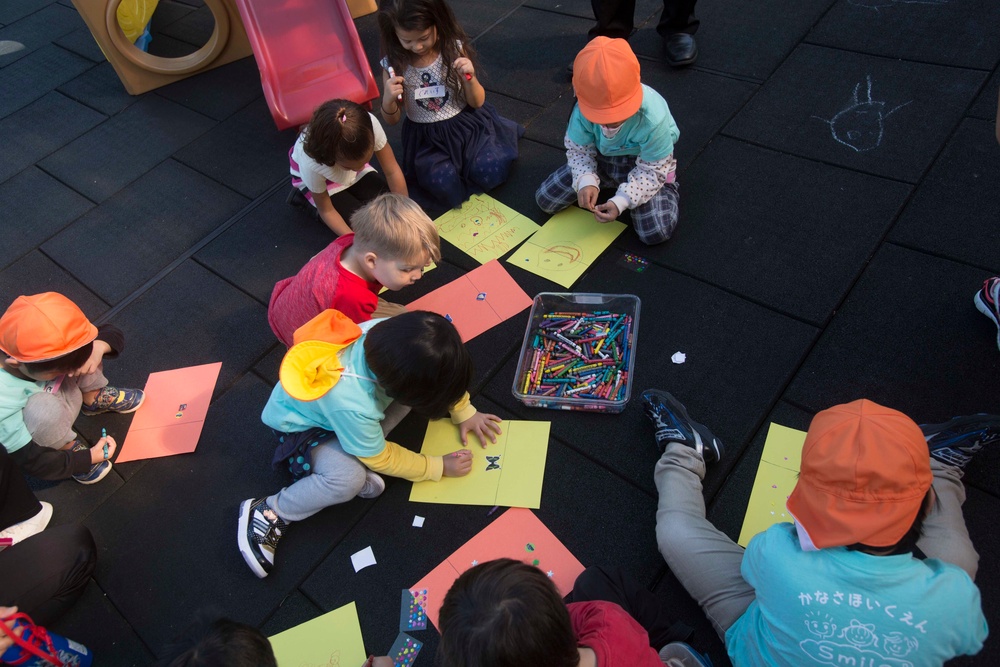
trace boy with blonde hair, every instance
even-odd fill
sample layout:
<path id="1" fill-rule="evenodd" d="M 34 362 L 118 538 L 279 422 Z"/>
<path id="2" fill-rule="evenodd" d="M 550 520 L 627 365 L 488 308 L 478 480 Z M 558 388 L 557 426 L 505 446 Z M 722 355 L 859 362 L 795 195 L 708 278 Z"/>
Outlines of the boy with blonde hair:
<path id="1" fill-rule="evenodd" d="M 440 259 L 440 242 L 436 226 L 419 205 L 403 195 L 388 193 L 379 196 L 355 212 L 351 219 L 353 233 L 343 235 L 314 257 L 293 277 L 278 282 L 273 290 L 268 309 L 268 321 L 277 338 L 290 348 L 295 330 L 326 309 L 337 309 L 358 324 L 373 318 L 392 316 L 404 311 L 403 307 L 383 300 L 377 295 L 383 286 L 394 291 L 411 284 L 422 277 L 425 266 Z"/>

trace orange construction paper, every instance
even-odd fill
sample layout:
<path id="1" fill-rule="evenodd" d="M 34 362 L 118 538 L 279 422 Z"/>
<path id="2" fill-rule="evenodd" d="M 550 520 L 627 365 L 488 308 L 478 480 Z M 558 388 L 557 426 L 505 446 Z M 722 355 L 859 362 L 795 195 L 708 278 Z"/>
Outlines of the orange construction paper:
<path id="1" fill-rule="evenodd" d="M 532 300 L 518 285 L 497 260 L 492 260 L 461 277 L 408 304 L 406 310 L 426 310 L 450 317 L 464 343 L 533 305 Z M 477 298 L 480 293 L 487 295 L 482 301 Z"/>
<path id="2" fill-rule="evenodd" d="M 145 390 L 145 401 L 136 413 L 124 442 L 115 461 L 119 463 L 193 452 L 196 448 L 221 366 L 221 362 L 149 374 Z"/>
<path id="3" fill-rule="evenodd" d="M 438 614 L 445 595 L 457 578 L 468 569 L 477 564 L 499 558 L 510 558 L 533 564 L 550 576 L 562 596 L 570 592 L 576 579 L 584 570 L 583 566 L 537 517 L 530 509 L 511 508 L 466 543 L 411 588 L 411 591 L 427 589 L 427 617 L 438 628 Z"/>

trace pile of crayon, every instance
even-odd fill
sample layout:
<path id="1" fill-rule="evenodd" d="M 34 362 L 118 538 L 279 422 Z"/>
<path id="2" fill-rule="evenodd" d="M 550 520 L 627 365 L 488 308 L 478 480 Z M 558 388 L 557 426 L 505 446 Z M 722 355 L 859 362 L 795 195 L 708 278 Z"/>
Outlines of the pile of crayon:
<path id="1" fill-rule="evenodd" d="M 597 311 L 589 313 L 555 312 L 543 315 L 539 325 L 532 334 L 531 348 L 527 353 L 530 364 L 526 363 L 519 386 L 523 395 L 620 401 L 626 395 L 633 320 L 631 315 L 606 311 Z"/>

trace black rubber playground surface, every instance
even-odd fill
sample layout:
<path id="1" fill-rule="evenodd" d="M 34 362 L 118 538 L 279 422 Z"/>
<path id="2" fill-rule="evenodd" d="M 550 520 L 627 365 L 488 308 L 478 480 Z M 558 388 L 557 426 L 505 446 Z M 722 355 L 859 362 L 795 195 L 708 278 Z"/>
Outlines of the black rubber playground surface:
<path id="1" fill-rule="evenodd" d="M 680 72 L 665 66 L 655 26 L 659 2 L 639 1 L 633 42 L 646 81 L 666 96 L 680 127 L 681 223 L 671 242 L 648 248 L 627 230 L 574 286 L 574 291 L 636 294 L 643 300 L 634 386 L 670 390 L 726 443 L 727 455 L 705 480 L 710 519 L 737 537 L 769 422 L 805 429 L 813 413 L 833 404 L 867 396 L 928 423 L 974 412 L 1000 413 L 1000 361 L 995 328 L 971 303 L 984 278 L 1000 273 L 1000 154 L 993 127 L 1000 73 L 1000 5 L 991 0 L 759 0 L 701 0 L 698 63 Z M 209 606 L 271 634 L 356 600 L 368 650 L 384 653 L 396 636 L 399 594 L 492 520 L 481 507 L 409 504 L 409 483 L 391 479 L 383 497 L 336 506 L 294 527 L 280 545 L 274 574 L 258 581 L 244 564 L 234 540 L 239 502 L 281 487 L 289 478 L 269 468 L 273 437 L 259 419 L 284 351 L 266 326 L 266 306 L 273 282 L 290 275 L 333 238 L 326 229 L 284 202 L 291 131 L 277 132 L 270 118 L 251 58 L 137 97 L 127 95 L 69 0 L 0 0 L 0 216 L 0 308 L 19 295 L 55 289 L 76 300 L 92 319 L 112 322 L 127 333 L 127 352 L 106 370 L 117 384 L 142 386 L 149 372 L 221 360 L 223 368 L 197 453 L 121 465 L 97 486 L 37 483 L 38 496 L 55 504 L 54 523 L 83 522 L 93 532 L 100 552 L 98 569 L 82 600 L 54 629 L 94 648 L 100 665 L 148 665 L 198 609 Z M 656 548 L 653 438 L 636 399 L 618 416 L 532 410 L 513 400 L 510 389 L 526 312 L 469 343 L 478 367 L 472 394 L 478 407 L 507 417 L 553 422 L 540 517 L 584 564 L 626 568 L 697 629 L 691 641 L 721 666 L 729 663 L 703 615 L 669 572 Z M 481 53 L 489 101 L 527 128 L 516 170 L 492 195 L 541 224 L 532 194 L 542 178 L 563 162 L 562 135 L 573 97 L 566 69 L 593 21 L 586 0 L 454 0 L 453 5 Z M 966 518 L 981 558 L 978 582 L 990 625 L 1000 628 L 1000 539 L 990 517 L 1000 513 L 1000 465 L 987 454 L 969 466 Z M 161 0 L 154 22 L 154 53 L 190 53 L 211 32 L 211 13 L 197 0 Z M 441 267 L 393 298 L 407 303 L 475 267 L 474 261 L 446 243 Z M 425 422 L 410 416 L 393 435 L 406 446 L 419 447 Z M 529 294 L 563 289 L 514 267 L 510 273 Z M 373 15 L 356 22 L 373 66 L 379 52 Z M 349 555 L 371 544 L 379 565 L 354 573 Z M 981 655 L 955 664 L 1000 664 L 1000 644 L 991 638 Z M 437 634 L 427 630 L 418 665 L 432 665 Z M 620 261 L 629 252 L 651 262 L 638 274 Z M 129 417 L 102 421 L 114 435 L 125 435 Z M 81 419 L 79 429 L 95 440 L 101 425 Z M 427 517 L 423 530 L 409 527 L 415 512 Z M 688 354 L 684 365 L 670 363 L 675 350 Z"/>

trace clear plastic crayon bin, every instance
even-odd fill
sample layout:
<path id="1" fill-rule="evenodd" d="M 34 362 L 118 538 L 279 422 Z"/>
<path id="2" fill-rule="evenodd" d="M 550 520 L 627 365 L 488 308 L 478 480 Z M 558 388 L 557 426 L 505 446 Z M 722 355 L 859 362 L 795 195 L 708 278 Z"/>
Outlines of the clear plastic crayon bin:
<path id="1" fill-rule="evenodd" d="M 621 413 L 630 398 L 633 376 L 641 300 L 635 295 L 587 293 L 540 293 L 534 299 L 512 387 L 513 395 L 527 406 L 553 409 L 597 411 L 611 413 Z"/>

